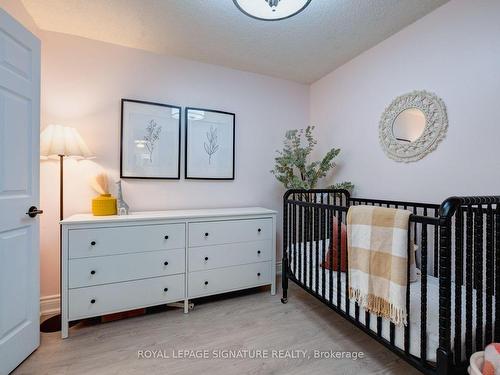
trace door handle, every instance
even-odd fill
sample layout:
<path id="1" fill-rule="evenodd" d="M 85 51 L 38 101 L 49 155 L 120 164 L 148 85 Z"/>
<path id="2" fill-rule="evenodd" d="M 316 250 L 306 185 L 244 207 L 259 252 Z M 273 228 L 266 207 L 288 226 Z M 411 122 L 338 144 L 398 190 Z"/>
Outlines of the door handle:
<path id="1" fill-rule="evenodd" d="M 39 210 L 36 206 L 31 206 L 26 214 L 27 215 L 32 218 L 35 218 L 37 215 L 42 214 L 43 214 L 43 210 Z"/>

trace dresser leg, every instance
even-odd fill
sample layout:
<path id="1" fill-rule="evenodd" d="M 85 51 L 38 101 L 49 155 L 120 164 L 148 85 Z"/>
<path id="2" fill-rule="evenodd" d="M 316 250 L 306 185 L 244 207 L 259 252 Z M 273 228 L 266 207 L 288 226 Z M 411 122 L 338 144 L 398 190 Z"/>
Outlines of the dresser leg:
<path id="1" fill-rule="evenodd" d="M 273 297 L 276 293 L 276 282 L 273 282 L 271 285 L 271 295 L 273 295 Z"/>
<path id="2" fill-rule="evenodd" d="M 184 301 L 184 312 L 186 315 L 189 311 L 189 300 L 187 299 L 185 300 Z"/>
<path id="3" fill-rule="evenodd" d="M 62 319 L 61 324 L 61 337 L 62 339 L 66 339 L 68 337 L 69 325 L 68 321 L 64 319 Z"/>

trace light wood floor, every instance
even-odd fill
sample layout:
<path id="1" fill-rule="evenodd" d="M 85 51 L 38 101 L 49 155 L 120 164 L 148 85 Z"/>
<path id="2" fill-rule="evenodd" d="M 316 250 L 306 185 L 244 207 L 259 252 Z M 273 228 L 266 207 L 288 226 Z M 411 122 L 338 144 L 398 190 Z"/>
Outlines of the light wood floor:
<path id="1" fill-rule="evenodd" d="M 402 374 L 406 375 L 419 374 L 416 370 L 292 283 L 290 288 L 288 305 L 281 304 L 279 295 L 271 296 L 268 289 L 259 289 L 209 301 L 199 301 L 194 310 L 185 316 L 180 309 L 171 309 L 166 311 L 109 323 L 83 322 L 70 329 L 70 337 L 64 341 L 60 339 L 59 333 L 42 334 L 41 346 L 13 373 L 20 374 L 189 374 L 309 374 Z M 218 350 L 235 349 L 287 350 L 307 350 L 312 357 L 314 350 L 355 351 L 364 352 L 365 358 L 354 361 L 350 359 L 226 359 L 138 359 L 138 350 L 161 350 L 171 356 L 173 351 L 198 349 Z"/>

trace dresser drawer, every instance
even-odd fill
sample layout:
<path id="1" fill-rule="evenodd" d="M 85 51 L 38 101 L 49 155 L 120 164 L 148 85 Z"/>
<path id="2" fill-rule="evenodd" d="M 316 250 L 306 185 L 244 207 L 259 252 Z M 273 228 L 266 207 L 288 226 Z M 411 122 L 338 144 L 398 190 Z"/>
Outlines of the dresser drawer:
<path id="1" fill-rule="evenodd" d="M 260 262 L 251 264 L 210 270 L 204 271 L 200 271 L 189 273 L 188 287 L 189 293 L 189 298 L 197 297 L 257 286 L 272 283 L 272 262 Z"/>
<path id="2" fill-rule="evenodd" d="M 69 319 L 73 320 L 92 316 L 96 316 L 148 306 L 157 305 L 176 301 L 180 301 L 184 299 L 185 282 L 184 275 L 173 275 L 169 276 L 112 284 L 74 289 L 69 289 Z"/>
<path id="3" fill-rule="evenodd" d="M 257 241 L 218 245 L 197 247 L 189 248 L 189 272 L 197 271 L 237 265 L 268 261 L 272 260 L 272 240 L 265 240 L 263 241 Z"/>
<path id="4" fill-rule="evenodd" d="M 267 219 L 242 220 L 224 221 L 198 222 L 189 224 L 189 247 L 204 246 L 240 242 L 265 240 L 269 240 L 273 238 L 272 227 L 272 219 Z"/>
<path id="5" fill-rule="evenodd" d="M 69 259 L 69 288 L 74 288 L 140 279 L 183 273 L 185 272 L 185 249 L 177 249 L 175 250 L 157 251 L 142 253 L 136 253 L 97 257 Z"/>
<path id="6" fill-rule="evenodd" d="M 80 258 L 127 253 L 142 252 L 182 248 L 185 246 L 185 224 L 180 224 L 150 225 L 102 228 L 82 229 L 69 230 L 69 258 Z"/>

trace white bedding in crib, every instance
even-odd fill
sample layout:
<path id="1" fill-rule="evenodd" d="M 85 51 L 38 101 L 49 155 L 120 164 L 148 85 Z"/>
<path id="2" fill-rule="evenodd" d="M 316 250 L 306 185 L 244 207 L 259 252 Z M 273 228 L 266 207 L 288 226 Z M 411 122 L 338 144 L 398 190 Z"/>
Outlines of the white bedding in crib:
<path id="1" fill-rule="evenodd" d="M 438 278 L 428 275 L 427 280 L 427 349 L 426 360 L 436 362 L 436 350 L 439 345 L 439 333 L 438 329 L 439 311 L 439 282 Z M 420 275 L 417 281 L 410 284 L 410 312 L 409 316 L 410 336 L 410 353 L 415 356 L 420 357 L 420 342 L 421 290 L 421 280 Z M 313 241 L 312 271 L 312 285 L 309 285 L 309 243 L 301 252 L 304 256 L 301 263 L 302 269 L 300 281 L 322 296 L 322 267 L 317 267 L 315 253 L 316 245 Z M 330 280 L 330 271 L 332 274 L 333 305 L 337 304 L 337 272 L 325 269 L 325 298 L 329 300 Z M 404 327 L 395 327 L 395 345 L 404 350 Z M 455 284 L 452 283 L 451 297 L 452 301 L 451 332 L 451 342 L 453 348 L 454 336 L 454 316 Z M 345 299 L 346 294 L 345 285 L 346 274 L 341 271 L 341 310 L 346 311 Z M 462 342 L 465 342 L 465 288 L 462 286 Z M 388 320 L 382 318 L 382 336 L 390 342 L 390 324 Z M 371 313 L 369 328 L 377 334 L 377 317 Z M 359 321 L 365 325 L 365 309 L 359 308 Z M 355 318 L 355 303 L 350 301 L 349 314 Z M 290 253 L 291 270 L 294 270 L 293 248 Z M 473 332 L 475 329 L 476 315 L 473 308 Z M 321 264 L 321 243 L 318 243 L 319 253 L 319 261 Z M 316 289 L 316 267 L 318 275 L 318 289 Z M 307 267 L 307 276 L 305 281 L 303 269 Z M 473 307 L 477 300 L 473 294 Z M 299 278 L 298 271 L 295 276 Z M 487 300 L 483 295 L 483 301 Z"/>

